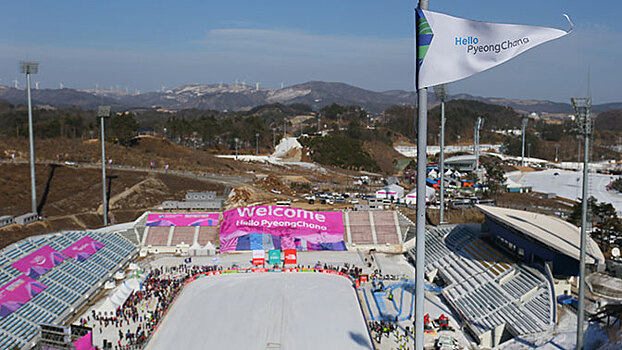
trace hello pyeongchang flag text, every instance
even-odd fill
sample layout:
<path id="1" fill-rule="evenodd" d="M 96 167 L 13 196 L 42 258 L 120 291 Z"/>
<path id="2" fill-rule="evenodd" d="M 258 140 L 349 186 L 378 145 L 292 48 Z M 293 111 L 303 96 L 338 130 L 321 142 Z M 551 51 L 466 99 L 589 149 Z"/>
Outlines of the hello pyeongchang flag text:
<path id="1" fill-rule="evenodd" d="M 503 63 L 528 50 L 545 42 L 565 36 L 573 29 L 567 31 L 551 28 L 524 25 L 493 23 L 469 20 L 425 10 L 416 9 L 416 66 L 418 74 L 417 87 L 418 89 L 455 81 L 465 78 Z"/>

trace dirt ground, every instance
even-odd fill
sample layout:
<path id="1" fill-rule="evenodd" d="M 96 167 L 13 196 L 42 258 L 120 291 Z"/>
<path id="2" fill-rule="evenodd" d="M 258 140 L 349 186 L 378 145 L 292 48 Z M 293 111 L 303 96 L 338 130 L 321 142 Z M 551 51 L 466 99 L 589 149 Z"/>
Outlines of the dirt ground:
<path id="1" fill-rule="evenodd" d="M 60 230 L 94 228 L 102 225 L 101 171 L 96 169 L 88 169 L 60 166 L 38 165 L 36 169 L 37 202 L 42 216 L 48 218 L 42 222 L 28 225 L 25 229 L 18 225 L 14 225 L 0 229 L 0 247 L 32 234 L 52 232 Z M 194 179 L 165 174 L 131 171 L 109 170 L 107 174 L 115 177 L 110 184 L 110 210 L 111 222 L 125 222 L 136 219 L 145 210 L 160 205 L 163 200 L 182 200 L 188 191 L 215 191 L 222 193 L 225 186 L 198 179 Z M 31 211 L 29 166 L 25 164 L 0 164 L 0 215 L 19 215 Z"/>
<path id="2" fill-rule="evenodd" d="M 151 162 L 154 162 L 154 168 L 162 169 L 168 164 L 170 169 L 207 172 L 232 173 L 244 172 L 255 168 L 253 165 L 232 160 L 218 158 L 208 152 L 200 150 L 195 150 L 172 143 L 163 139 L 148 137 L 143 137 L 134 146 L 126 147 L 106 142 L 106 158 L 112 159 L 113 164 L 121 164 L 131 166 L 149 168 Z M 101 161 L 101 145 L 98 139 L 88 140 L 59 138 L 35 140 L 35 155 L 37 160 L 55 160 L 77 162 L 96 163 Z M 0 140 L 0 157 L 10 160 L 12 152 L 16 154 L 16 159 L 28 159 L 28 140 L 24 138 L 9 138 Z"/>

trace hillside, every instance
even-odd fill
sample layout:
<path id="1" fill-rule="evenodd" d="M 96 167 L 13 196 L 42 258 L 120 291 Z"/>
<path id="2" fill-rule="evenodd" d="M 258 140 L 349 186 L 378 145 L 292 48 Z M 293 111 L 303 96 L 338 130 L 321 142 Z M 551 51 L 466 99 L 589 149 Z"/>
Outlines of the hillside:
<path id="1" fill-rule="evenodd" d="M 316 110 L 333 103 L 344 105 L 358 105 L 374 113 L 379 113 L 393 105 L 415 105 L 417 97 L 413 91 L 393 90 L 381 92 L 371 91 L 343 83 L 312 81 L 278 89 L 257 89 L 251 86 L 218 84 L 202 84 L 186 85 L 163 91 L 140 93 L 134 94 L 115 91 L 96 90 L 50 89 L 33 90 L 33 100 L 36 105 L 58 107 L 78 107 L 93 109 L 102 104 L 113 106 L 113 110 L 123 110 L 135 108 L 163 108 L 171 110 L 195 109 L 226 111 L 234 111 L 247 110 L 260 105 L 277 103 L 286 104 L 300 103 L 310 105 Z M 465 99 L 510 107 L 522 113 L 538 112 L 565 115 L 573 113 L 571 104 L 542 100 L 527 100 L 474 96 L 467 94 L 449 95 L 449 100 Z M 0 98 L 14 104 L 26 104 L 26 94 L 24 90 L 0 85 Z M 622 103 L 609 103 L 592 106 L 595 113 L 622 108 Z M 438 103 L 431 90 L 428 97 L 430 107 Z"/>

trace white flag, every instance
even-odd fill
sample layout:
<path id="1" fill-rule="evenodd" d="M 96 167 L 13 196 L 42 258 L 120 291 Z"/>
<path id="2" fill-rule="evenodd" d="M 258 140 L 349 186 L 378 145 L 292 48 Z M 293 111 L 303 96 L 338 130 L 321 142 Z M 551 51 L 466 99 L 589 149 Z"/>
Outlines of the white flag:
<path id="1" fill-rule="evenodd" d="M 469 20 L 425 10 L 416 9 L 416 34 L 417 45 L 416 49 L 417 89 L 455 81 L 465 78 L 503 63 L 533 47 L 548 41 L 562 37 L 571 32 L 572 24 L 569 18 L 565 15 L 571 26 L 569 31 L 543 27 L 523 25 L 494 23 Z"/>

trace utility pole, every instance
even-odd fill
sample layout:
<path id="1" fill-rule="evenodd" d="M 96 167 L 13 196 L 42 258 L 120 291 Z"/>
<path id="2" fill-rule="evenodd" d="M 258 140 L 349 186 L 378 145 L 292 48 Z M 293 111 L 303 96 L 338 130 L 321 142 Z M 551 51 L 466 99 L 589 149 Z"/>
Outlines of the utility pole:
<path id="1" fill-rule="evenodd" d="M 284 119 L 284 131 L 283 138 L 286 138 L 287 130 L 287 119 Z"/>
<path id="2" fill-rule="evenodd" d="M 106 170 L 105 147 L 105 132 L 104 130 L 105 118 L 109 118 L 110 114 L 110 106 L 98 106 L 97 116 L 101 119 L 101 145 L 102 153 L 101 151 L 102 173 L 102 194 L 103 216 L 104 226 L 108 226 L 108 203 L 106 187 Z"/>
<path id="3" fill-rule="evenodd" d="M 256 155 L 258 155 L 259 148 L 258 150 L 259 135 L 261 134 L 257 133 L 255 134 L 256 140 Z"/>
<path id="4" fill-rule="evenodd" d="M 479 180 L 479 168 L 480 146 L 480 131 L 483 126 L 484 122 L 484 118 L 482 117 L 478 117 L 476 123 L 474 133 L 474 144 L 475 166 L 475 171 L 478 178 Z"/>
<path id="5" fill-rule="evenodd" d="M 529 143 L 527 144 L 528 148 L 528 156 L 529 162 L 531 162 L 530 157 L 531 159 L 531 155 L 530 151 L 531 147 L 531 143 Z"/>
<path id="6" fill-rule="evenodd" d="M 525 137 L 526 127 L 528 123 L 528 118 L 524 117 L 522 120 L 522 133 L 521 131 L 522 137 L 522 143 L 521 162 L 521 166 L 524 167 L 525 165 Z"/>
<path id="7" fill-rule="evenodd" d="M 275 134 L 276 128 L 272 128 L 273 134 L 273 148 L 274 150 L 276 145 L 275 140 Z"/>
<path id="8" fill-rule="evenodd" d="M 589 139 L 591 131 L 591 98 L 588 93 L 588 98 L 571 98 L 571 100 L 580 129 L 584 137 L 583 177 L 582 190 L 581 234 L 580 243 L 579 274 L 579 290 L 578 303 L 577 334 L 576 349 L 581 350 L 583 348 L 585 305 L 585 268 L 586 246 L 587 215 L 588 205 L 588 160 Z"/>
<path id="9" fill-rule="evenodd" d="M 417 188 L 416 211 L 416 250 L 415 273 L 415 343 L 414 349 L 419 350 L 424 350 L 424 272 L 425 250 L 425 241 L 426 229 L 425 225 L 426 197 L 427 133 L 427 88 L 421 88 L 416 90 L 418 95 L 417 130 Z M 419 10 L 428 10 L 429 6 L 429 0 L 419 0 Z M 418 29 L 419 23 L 416 23 L 416 36 L 417 41 L 420 33 Z M 419 56 L 419 49 L 417 45 L 417 54 L 415 58 L 416 63 Z"/>
<path id="10" fill-rule="evenodd" d="M 555 162 L 559 162 L 559 145 L 558 143 L 555 147 Z"/>
<path id="11" fill-rule="evenodd" d="M 439 224 L 443 224 L 445 222 L 444 219 L 444 162 L 445 130 L 445 101 L 447 97 L 447 88 L 445 84 L 434 87 L 434 91 L 436 96 L 441 102 L 441 110 L 440 133 L 440 158 L 439 162 L 440 184 L 440 197 L 439 220 Z"/>
<path id="12" fill-rule="evenodd" d="M 38 62 L 21 62 L 21 72 L 26 74 L 27 86 L 27 96 L 28 112 L 29 132 L 30 167 L 31 187 L 31 207 L 32 213 L 38 214 L 36 199 L 35 170 L 34 143 L 33 118 L 32 115 L 31 88 L 31 83 L 30 74 L 38 74 Z"/>

